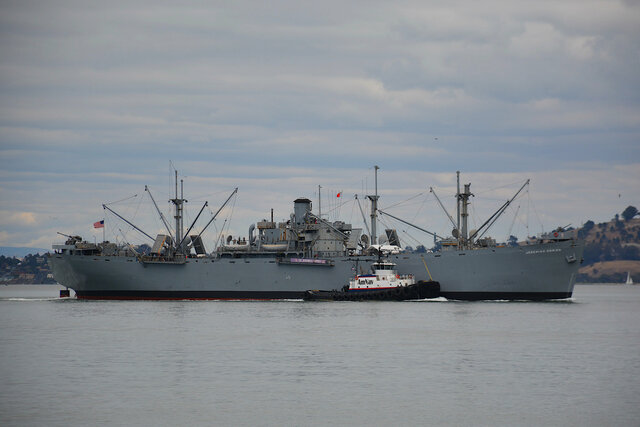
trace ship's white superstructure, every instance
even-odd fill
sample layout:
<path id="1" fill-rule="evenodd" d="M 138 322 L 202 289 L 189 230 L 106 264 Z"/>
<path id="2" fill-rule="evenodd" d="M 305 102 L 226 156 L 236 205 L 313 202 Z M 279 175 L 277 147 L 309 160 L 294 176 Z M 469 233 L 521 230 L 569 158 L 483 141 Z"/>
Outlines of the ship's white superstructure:
<path id="1" fill-rule="evenodd" d="M 372 264 L 372 274 L 366 274 L 358 275 L 353 279 L 349 281 L 348 291 L 377 290 L 389 289 L 399 287 L 405 287 L 415 284 L 414 276 L 409 274 L 405 275 L 399 275 L 395 263 L 384 261 L 379 261 Z"/>

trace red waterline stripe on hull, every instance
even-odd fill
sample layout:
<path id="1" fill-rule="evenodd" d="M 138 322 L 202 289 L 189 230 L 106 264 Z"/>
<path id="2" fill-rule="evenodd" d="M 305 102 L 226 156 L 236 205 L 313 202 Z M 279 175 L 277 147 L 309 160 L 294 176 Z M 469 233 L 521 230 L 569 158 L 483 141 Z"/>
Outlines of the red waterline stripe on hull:
<path id="1" fill-rule="evenodd" d="M 300 298 L 242 298 L 238 297 L 232 298 L 210 297 L 195 298 L 193 297 L 182 297 L 184 298 L 176 297 L 99 297 L 93 296 L 89 297 L 86 296 L 82 297 L 77 297 L 77 299 L 86 300 L 129 300 L 129 301 L 133 300 L 164 301 L 272 301 L 282 299 L 302 299 Z"/>
<path id="2" fill-rule="evenodd" d="M 451 300 L 468 300 L 472 301 L 481 300 L 518 300 L 537 301 L 572 298 L 572 292 L 543 292 L 539 293 L 535 292 L 451 292 L 441 291 L 439 295 Z"/>
<path id="3" fill-rule="evenodd" d="M 215 291 L 76 291 L 76 298 L 86 300 L 250 300 L 263 301 L 283 299 L 301 299 L 303 296 L 303 292 L 259 292 L 261 291 L 251 292 Z"/>

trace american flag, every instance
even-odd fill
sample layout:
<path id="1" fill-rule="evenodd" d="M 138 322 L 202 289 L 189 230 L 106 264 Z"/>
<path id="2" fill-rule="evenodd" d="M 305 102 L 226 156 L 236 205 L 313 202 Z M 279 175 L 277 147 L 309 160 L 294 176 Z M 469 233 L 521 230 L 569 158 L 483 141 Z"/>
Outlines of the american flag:
<path id="1" fill-rule="evenodd" d="M 93 224 L 94 228 L 104 228 L 104 220 L 99 220 L 101 221 L 96 222 Z"/>

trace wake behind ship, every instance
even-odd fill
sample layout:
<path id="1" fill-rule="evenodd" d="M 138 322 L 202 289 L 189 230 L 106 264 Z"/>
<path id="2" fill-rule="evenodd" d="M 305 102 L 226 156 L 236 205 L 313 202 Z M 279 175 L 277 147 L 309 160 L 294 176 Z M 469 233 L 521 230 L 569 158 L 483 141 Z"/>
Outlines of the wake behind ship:
<path id="1" fill-rule="evenodd" d="M 362 269 L 384 256 L 402 272 L 413 274 L 417 280 L 437 280 L 440 284 L 440 295 L 450 299 L 517 299 L 528 300 L 559 299 L 571 297 L 584 246 L 577 238 L 575 231 L 561 230 L 541 236 L 534 242 L 516 246 L 497 246 L 491 238 L 475 239 L 480 230 L 469 233 L 466 225 L 469 185 L 464 192 L 458 191 L 460 219 L 455 237 L 441 240 L 443 249 L 436 252 L 419 253 L 403 251 L 395 244 L 389 251 L 376 242 L 376 216 L 382 212 L 377 209 L 378 194 L 368 196 L 372 203 L 370 236 L 362 234 L 362 230 L 342 221 L 330 222 L 313 213 L 311 200 L 302 197 L 294 201 L 294 211 L 289 221 L 279 223 L 263 220 L 251 226 L 246 238 L 228 241 L 209 254 L 205 250 L 201 235 L 217 216 L 217 212 L 199 234 L 189 234 L 200 213 L 185 234 L 182 229 L 184 197 L 178 197 L 176 173 L 175 216 L 175 225 L 172 230 L 161 215 L 167 229 L 167 234 L 158 234 L 155 239 L 105 206 L 154 242 L 150 254 L 137 253 L 131 245 L 118 245 L 108 242 L 90 243 L 77 236 L 68 236 L 64 245 L 52 245 L 55 252 L 48 257 L 55 279 L 62 285 L 73 289 L 79 299 L 299 299 L 310 289 L 330 291 L 343 286 Z M 400 243 L 394 230 L 386 230 L 390 243 Z"/>

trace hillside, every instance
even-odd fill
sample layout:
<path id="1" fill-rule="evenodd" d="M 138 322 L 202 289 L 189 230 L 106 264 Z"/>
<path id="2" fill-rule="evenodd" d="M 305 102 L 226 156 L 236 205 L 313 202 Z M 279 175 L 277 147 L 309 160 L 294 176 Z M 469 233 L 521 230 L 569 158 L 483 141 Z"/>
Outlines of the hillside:
<path id="1" fill-rule="evenodd" d="M 579 231 L 579 236 L 585 240 L 584 262 L 579 271 L 578 282 L 623 282 L 629 271 L 636 283 L 640 281 L 640 218 L 624 220 L 617 215 L 612 221 L 596 224 L 588 220 Z"/>
<path id="2" fill-rule="evenodd" d="M 34 255 L 30 254 L 20 259 L 13 257 L 6 257 L 0 254 L 0 284 L 38 284 L 55 283 L 47 262 L 47 255 Z"/>
<path id="3" fill-rule="evenodd" d="M 41 248 L 23 247 L 18 247 L 0 246 L 0 256 L 22 258 L 29 254 L 45 254 L 49 250 Z"/>
<path id="4" fill-rule="evenodd" d="M 599 262 L 580 268 L 580 274 L 590 277 L 591 281 L 602 282 L 623 282 L 626 278 L 627 272 L 630 272 L 635 282 L 637 282 L 636 278 L 640 276 L 640 261 L 626 260 L 620 261 L 613 261 Z M 600 277 L 616 279 L 601 280 Z"/>

